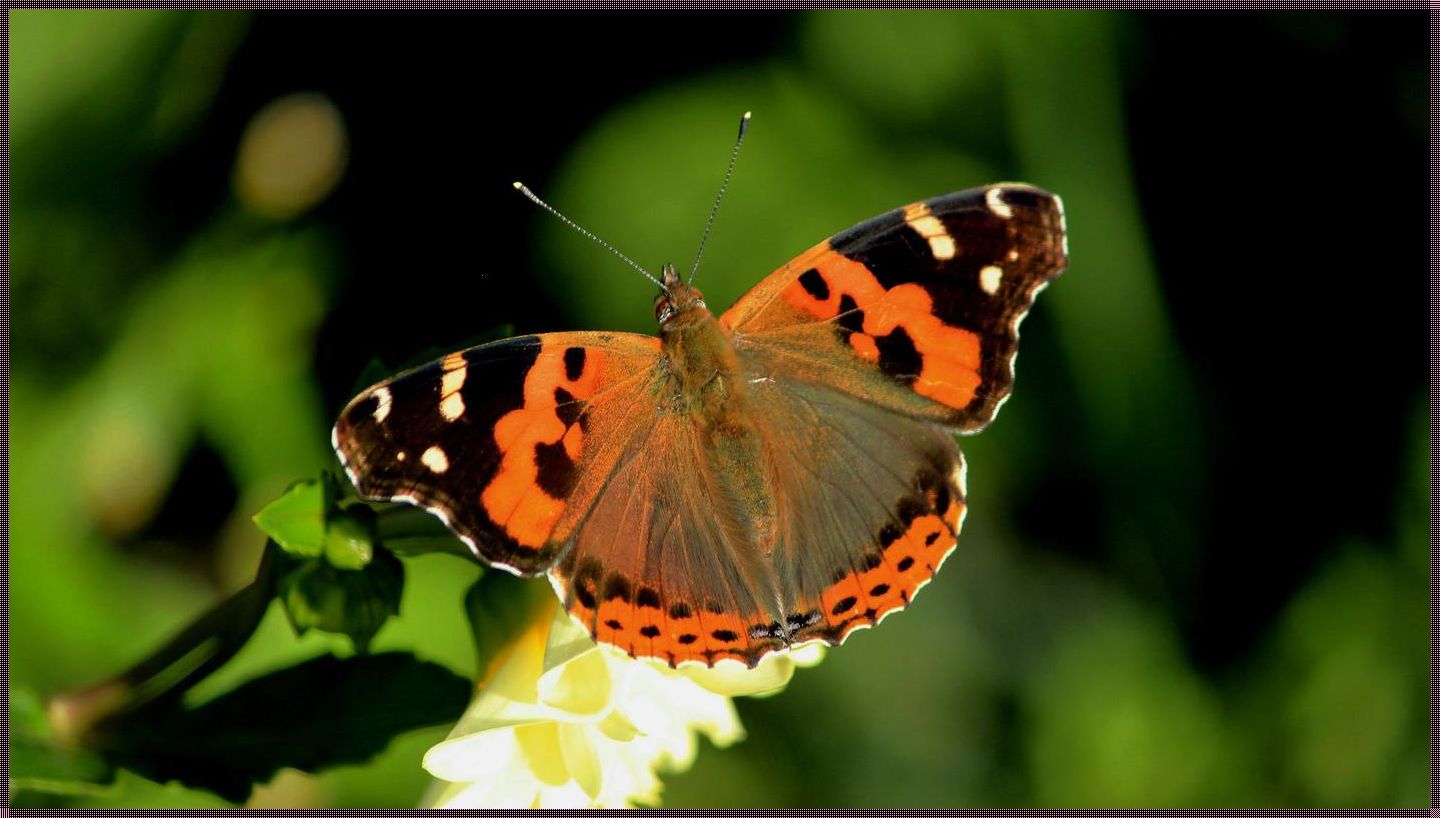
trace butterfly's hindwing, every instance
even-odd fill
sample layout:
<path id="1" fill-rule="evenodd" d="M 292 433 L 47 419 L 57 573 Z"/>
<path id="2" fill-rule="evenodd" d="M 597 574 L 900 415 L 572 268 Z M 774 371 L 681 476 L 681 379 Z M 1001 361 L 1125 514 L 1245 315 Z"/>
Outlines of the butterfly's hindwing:
<path id="1" fill-rule="evenodd" d="M 709 665 L 728 657 L 753 665 L 765 653 L 785 647 L 768 627 L 776 620 L 777 584 L 769 562 L 745 542 L 737 540 L 722 521 L 724 501 L 708 487 L 702 434 L 686 412 L 653 412 L 643 434 L 633 437 L 627 451 L 599 493 L 588 517 L 577 527 L 560 563 L 551 572 L 552 581 L 568 610 L 596 639 L 616 646 L 632 655 L 655 657 L 672 664 L 698 661 Z"/>
<path id="2" fill-rule="evenodd" d="M 964 465 L 952 435 L 931 423 L 896 416 L 854 396 L 816 384 L 775 378 L 756 390 L 756 403 L 772 420 L 769 440 L 783 513 L 773 562 L 786 600 L 786 638 L 793 643 L 819 638 L 836 645 L 854 630 L 875 624 L 889 613 L 906 608 L 955 547 L 965 511 Z"/>
<path id="3" fill-rule="evenodd" d="M 672 664 L 736 659 L 752 666 L 768 653 L 815 639 L 838 645 L 851 633 L 908 606 L 954 548 L 965 508 L 963 462 L 952 435 L 934 424 L 896 416 L 848 394 L 803 381 L 791 382 L 781 377 L 755 384 L 753 409 L 761 418 L 768 459 L 756 466 L 773 472 L 779 516 L 773 552 L 764 555 L 721 523 L 724 500 L 706 486 L 704 445 L 693 422 L 684 413 L 661 412 L 615 468 L 550 576 L 570 612 L 596 638 L 634 655 L 656 657 Z M 656 463 L 678 464 L 677 469 L 656 469 Z"/>
<path id="4" fill-rule="evenodd" d="M 513 338 L 465 350 L 373 386 L 355 398 L 341 414 L 333 433 L 335 449 L 360 494 L 369 499 L 406 502 L 425 508 L 440 517 L 485 561 L 525 575 L 543 572 L 558 558 L 553 533 L 586 499 L 580 491 L 586 469 L 605 470 L 607 429 L 595 427 L 607 404 L 629 401 L 659 354 L 656 338 L 618 333 L 559 333 Z"/>
<path id="5" fill-rule="evenodd" d="M 946 195 L 904 207 L 842 232 L 788 263 L 749 293 L 720 319 L 735 331 L 738 345 L 769 370 L 786 372 L 821 383 L 840 384 L 889 409 L 973 433 L 987 424 L 1011 388 L 1019 324 L 1040 288 L 1064 269 L 1066 256 L 1063 212 L 1058 198 L 1030 186 L 1006 184 Z"/>

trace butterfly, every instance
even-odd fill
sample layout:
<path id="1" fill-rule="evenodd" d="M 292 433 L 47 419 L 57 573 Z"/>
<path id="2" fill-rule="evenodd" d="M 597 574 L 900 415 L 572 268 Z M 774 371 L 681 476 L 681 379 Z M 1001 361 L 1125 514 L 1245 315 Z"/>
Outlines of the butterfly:
<path id="1" fill-rule="evenodd" d="M 418 505 L 443 520 L 484 563 L 523 576 L 546 574 L 565 608 L 597 641 L 672 665 L 733 659 L 754 667 L 764 655 L 818 640 L 833 644 L 909 605 L 955 547 L 966 509 L 966 466 L 953 435 L 982 430 L 1011 392 L 1019 325 L 1039 291 L 1067 266 L 1065 223 L 1060 198 L 1026 184 L 997 184 L 916 202 L 840 232 L 785 263 L 716 318 L 697 289 L 666 264 L 654 304 L 659 336 L 614 332 L 557 332 L 516 337 L 458 351 L 365 389 L 344 408 L 333 430 L 333 446 L 362 498 Z"/>

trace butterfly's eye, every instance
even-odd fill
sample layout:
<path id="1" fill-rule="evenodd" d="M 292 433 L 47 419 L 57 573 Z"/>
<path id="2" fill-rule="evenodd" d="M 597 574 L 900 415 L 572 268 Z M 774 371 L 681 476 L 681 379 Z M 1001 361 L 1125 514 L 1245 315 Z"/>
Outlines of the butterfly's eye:
<path id="1" fill-rule="evenodd" d="M 655 317 L 659 323 L 663 324 L 673 317 L 676 311 L 668 296 L 662 294 L 656 298 L 654 306 Z"/>

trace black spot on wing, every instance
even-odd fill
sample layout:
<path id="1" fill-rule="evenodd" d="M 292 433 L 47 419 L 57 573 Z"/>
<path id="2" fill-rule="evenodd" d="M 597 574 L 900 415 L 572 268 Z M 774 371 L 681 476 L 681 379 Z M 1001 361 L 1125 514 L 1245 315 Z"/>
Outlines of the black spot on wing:
<path id="1" fill-rule="evenodd" d="M 586 350 L 582 347 L 568 347 L 564 353 L 564 362 L 567 379 L 573 382 L 578 380 L 583 373 L 587 355 Z"/>
<path id="2" fill-rule="evenodd" d="M 593 585 L 588 584 L 578 576 L 572 582 L 572 593 L 581 606 L 592 611 L 597 608 L 597 600 L 592 590 Z"/>
<path id="3" fill-rule="evenodd" d="M 923 497 L 912 495 L 906 495 L 898 500 L 895 507 L 896 516 L 907 528 L 915 518 L 929 514 L 931 510 Z"/>
<path id="4" fill-rule="evenodd" d="M 817 269 L 812 267 L 802 274 L 798 280 L 805 291 L 817 300 L 822 301 L 828 301 L 830 297 L 830 289 L 824 278 Z"/>
<path id="5" fill-rule="evenodd" d="M 882 549 L 887 549 L 893 545 L 901 536 L 903 532 L 899 527 L 892 522 L 887 522 L 880 530 L 877 536 L 877 540 Z"/>
<path id="6" fill-rule="evenodd" d="M 554 391 L 554 398 L 556 402 L 556 416 L 568 427 L 578 422 L 581 427 L 582 431 L 588 431 L 588 415 L 584 413 L 584 406 L 575 399 L 573 395 L 562 387 L 557 387 Z"/>
<path id="7" fill-rule="evenodd" d="M 577 476 L 577 468 L 562 443 L 539 443 L 535 445 L 536 484 L 549 496 L 561 500 L 567 498 L 574 487 Z"/>
<path id="8" fill-rule="evenodd" d="M 848 294 L 842 296 L 839 303 L 839 312 L 835 323 L 848 333 L 863 332 L 863 326 L 865 319 L 865 312 L 859 308 L 855 300 Z"/>
<path id="9" fill-rule="evenodd" d="M 631 583 L 623 576 L 617 573 L 612 573 L 606 580 L 600 598 L 605 601 L 619 599 L 627 603 L 631 601 Z"/>
<path id="10" fill-rule="evenodd" d="M 789 631 L 794 631 L 807 626 L 812 625 L 820 621 L 822 617 L 819 610 L 811 610 L 807 612 L 790 614 L 786 619 L 786 624 Z"/>
<path id="11" fill-rule="evenodd" d="M 881 371 L 890 376 L 902 380 L 912 380 L 920 375 L 923 365 L 923 360 L 911 338 L 903 327 L 897 327 L 887 335 L 874 338 L 880 354 L 879 365 Z"/>

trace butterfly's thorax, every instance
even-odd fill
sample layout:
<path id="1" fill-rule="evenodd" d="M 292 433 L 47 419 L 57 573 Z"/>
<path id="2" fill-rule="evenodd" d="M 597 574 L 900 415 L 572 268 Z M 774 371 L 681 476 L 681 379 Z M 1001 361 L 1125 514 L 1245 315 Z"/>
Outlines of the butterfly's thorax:
<path id="1" fill-rule="evenodd" d="M 680 284 L 684 291 L 669 293 L 669 303 L 677 306 L 661 324 L 662 347 L 668 364 L 677 411 L 686 412 L 694 423 L 702 452 L 710 462 L 717 502 L 727 513 L 726 528 L 767 556 L 774 547 L 776 520 L 773 488 L 764 438 L 757 428 L 748 379 L 737 354 L 732 333 L 707 308 L 697 291 Z"/>

